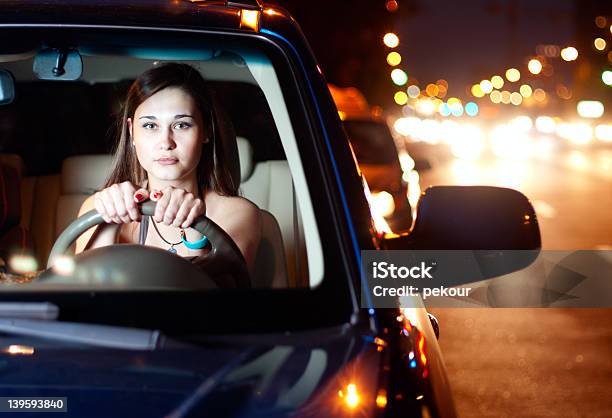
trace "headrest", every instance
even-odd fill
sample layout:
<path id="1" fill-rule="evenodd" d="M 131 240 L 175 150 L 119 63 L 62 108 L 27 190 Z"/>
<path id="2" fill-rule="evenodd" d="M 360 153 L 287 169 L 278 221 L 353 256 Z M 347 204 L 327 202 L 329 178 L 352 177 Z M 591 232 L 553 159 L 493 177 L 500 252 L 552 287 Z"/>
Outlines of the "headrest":
<path id="1" fill-rule="evenodd" d="M 20 223 L 21 209 L 20 178 L 16 169 L 4 163 L 0 163 L 0 236 Z"/>
<path id="2" fill-rule="evenodd" d="M 112 168 L 112 156 L 107 154 L 98 154 L 96 155 L 87 155 L 68 157 L 63 162 L 61 176 L 61 184 L 62 194 L 91 194 L 100 189 L 103 185 Z"/>
<path id="3" fill-rule="evenodd" d="M 253 169 L 253 150 L 251 145 L 249 141 L 242 137 L 236 137 L 237 142 L 238 152 L 240 167 L 240 179 L 242 183 L 251 176 Z"/>

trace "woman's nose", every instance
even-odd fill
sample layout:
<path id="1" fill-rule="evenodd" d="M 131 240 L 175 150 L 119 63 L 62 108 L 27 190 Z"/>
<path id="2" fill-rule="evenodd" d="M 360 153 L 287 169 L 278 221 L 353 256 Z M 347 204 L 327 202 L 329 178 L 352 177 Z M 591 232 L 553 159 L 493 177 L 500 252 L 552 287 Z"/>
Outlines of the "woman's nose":
<path id="1" fill-rule="evenodd" d="M 159 145 L 161 149 L 174 149 L 176 145 L 174 141 L 172 129 L 168 129 L 164 130 L 161 136 Z"/>

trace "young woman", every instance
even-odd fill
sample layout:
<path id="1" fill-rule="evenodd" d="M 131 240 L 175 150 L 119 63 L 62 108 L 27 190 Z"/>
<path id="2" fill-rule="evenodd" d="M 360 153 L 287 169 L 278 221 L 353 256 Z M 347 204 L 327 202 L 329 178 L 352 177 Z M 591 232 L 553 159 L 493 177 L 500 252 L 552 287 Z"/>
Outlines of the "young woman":
<path id="1" fill-rule="evenodd" d="M 260 211 L 254 204 L 238 195 L 238 185 L 231 175 L 225 145 L 221 134 L 223 126 L 214 107 L 205 81 L 197 70 L 186 64 L 170 63 L 150 69 L 135 80 L 128 92 L 121 123 L 121 131 L 114 158 L 113 168 L 104 188 L 87 199 L 82 206 L 79 215 L 95 208 L 107 222 L 89 230 L 77 240 L 76 252 L 115 243 L 139 243 L 171 250 L 184 257 L 197 257 L 205 254 L 207 248 L 189 249 L 181 239 L 183 229 L 188 243 L 201 242 L 202 236 L 196 231 L 188 228 L 198 216 L 205 215 L 227 232 L 240 249 L 251 273 L 261 233 Z M 155 213 L 150 220 L 141 216 L 136 204 L 149 198 L 157 202 Z"/>

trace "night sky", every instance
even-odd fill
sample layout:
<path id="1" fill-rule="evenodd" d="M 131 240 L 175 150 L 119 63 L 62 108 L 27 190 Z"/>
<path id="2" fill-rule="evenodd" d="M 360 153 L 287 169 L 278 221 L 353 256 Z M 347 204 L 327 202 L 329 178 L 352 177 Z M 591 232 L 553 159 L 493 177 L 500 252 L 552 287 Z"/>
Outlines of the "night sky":
<path id="1" fill-rule="evenodd" d="M 382 35 L 388 31 L 395 31 L 400 37 L 400 45 L 397 49 L 403 56 L 401 68 L 418 81 L 422 89 L 428 83 L 444 78 L 450 83 L 447 97 L 454 96 L 464 99 L 471 99 L 467 93 L 471 85 L 496 74 L 503 75 L 506 69 L 512 67 L 519 68 L 524 75 L 523 79 L 553 89 L 559 82 L 571 86 L 575 81 L 578 63 L 565 63 L 558 58 L 550 60 L 556 74 L 548 80 L 530 80 L 526 68 L 527 60 L 535 55 L 538 44 L 554 44 L 562 47 L 576 44 L 587 31 L 583 26 L 588 26 L 587 42 L 591 42 L 591 30 L 595 29 L 592 18 L 599 9 L 605 15 L 610 8 L 607 3 L 590 0 L 398 0 L 399 8 L 394 14 L 385 10 L 385 0 L 326 1 L 318 0 L 271 1 L 287 8 L 300 23 L 329 81 L 342 86 L 355 86 L 361 89 L 372 104 L 379 104 L 387 108 L 395 107 L 392 98 L 395 87 L 389 77 L 390 69 L 385 58 L 389 50 L 382 43 Z"/>

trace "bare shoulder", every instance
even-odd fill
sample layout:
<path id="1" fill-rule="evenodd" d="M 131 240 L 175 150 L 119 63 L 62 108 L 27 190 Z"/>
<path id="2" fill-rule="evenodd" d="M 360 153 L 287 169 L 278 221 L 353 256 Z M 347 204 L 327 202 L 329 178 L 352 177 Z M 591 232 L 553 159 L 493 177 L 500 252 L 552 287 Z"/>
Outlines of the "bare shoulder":
<path id="1" fill-rule="evenodd" d="M 224 196 L 213 194 L 206 197 L 207 211 L 212 216 L 221 216 L 225 217 L 230 216 L 238 216 L 241 218 L 247 218 L 251 219 L 260 217 L 260 210 L 254 203 L 247 199 L 239 196 Z"/>

